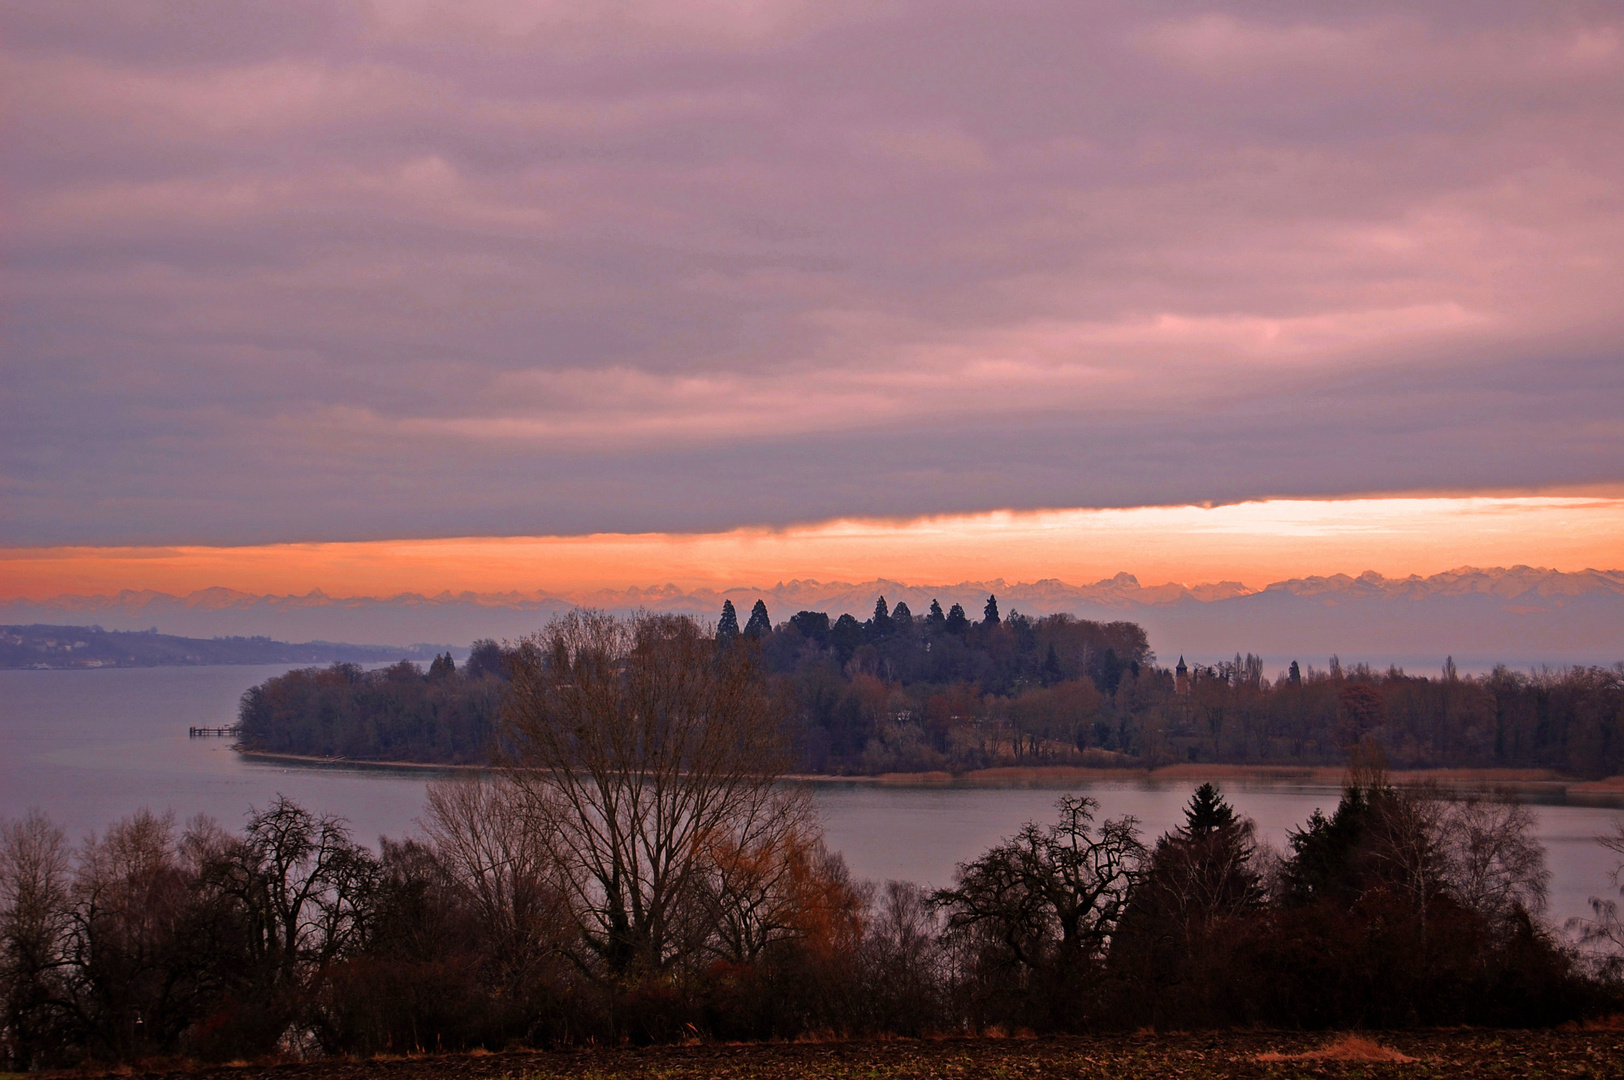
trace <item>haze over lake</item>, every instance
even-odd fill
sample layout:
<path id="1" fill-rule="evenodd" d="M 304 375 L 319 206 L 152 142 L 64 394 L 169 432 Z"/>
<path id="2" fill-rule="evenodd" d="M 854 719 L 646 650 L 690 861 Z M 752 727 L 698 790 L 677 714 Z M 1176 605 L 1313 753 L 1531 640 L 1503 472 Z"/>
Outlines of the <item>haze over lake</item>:
<path id="1" fill-rule="evenodd" d="M 279 665 L 70 671 L 0 671 L 0 817 L 17 817 L 33 806 L 45 811 L 75 839 L 143 806 L 173 811 L 178 821 L 203 812 L 235 829 L 247 810 L 283 793 L 315 810 L 343 815 L 364 841 L 414 832 L 431 770 L 305 767 L 243 759 L 223 738 L 189 738 L 187 728 L 232 723 L 243 690 L 286 669 Z M 1100 801 L 1102 816 L 1135 815 L 1147 842 L 1177 823 L 1194 782 L 1110 781 L 1054 786 L 880 785 L 864 781 L 817 784 L 815 791 L 830 846 L 842 853 L 857 878 L 912 880 L 931 885 L 949 884 L 955 864 L 976 856 L 1028 820 L 1048 821 L 1056 800 L 1067 791 L 1085 793 Z M 1541 804 L 1534 809 L 1553 875 L 1549 915 L 1554 923 L 1589 914 L 1588 897 L 1612 895 L 1610 855 L 1591 839 L 1609 829 L 1619 810 L 1611 807 Z M 1339 793 L 1329 786 L 1226 780 L 1222 786 L 1239 811 L 1255 819 L 1265 840 L 1279 848 L 1316 807 L 1334 808 Z"/>

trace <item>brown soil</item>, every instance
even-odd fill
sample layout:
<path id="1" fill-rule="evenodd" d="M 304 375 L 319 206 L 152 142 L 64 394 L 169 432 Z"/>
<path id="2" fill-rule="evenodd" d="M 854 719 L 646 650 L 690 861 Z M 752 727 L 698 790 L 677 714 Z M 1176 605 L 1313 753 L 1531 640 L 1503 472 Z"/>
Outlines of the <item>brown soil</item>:
<path id="1" fill-rule="evenodd" d="M 1175 1033 L 1053 1038 L 905 1040 L 582 1049 L 227 1066 L 146 1071 L 138 1068 L 107 1075 L 140 1080 L 710 1080 L 852 1080 L 859 1077 L 928 1080 L 1099 1078 L 1105 1080 L 1229 1077 L 1286 1078 L 1309 1077 L 1624 1077 L 1624 1032 L 1609 1030 L 1383 1032 L 1378 1045 L 1365 1039 L 1328 1040 L 1325 1035 L 1261 1032 Z M 94 1073 L 65 1074 L 79 1080 Z"/>

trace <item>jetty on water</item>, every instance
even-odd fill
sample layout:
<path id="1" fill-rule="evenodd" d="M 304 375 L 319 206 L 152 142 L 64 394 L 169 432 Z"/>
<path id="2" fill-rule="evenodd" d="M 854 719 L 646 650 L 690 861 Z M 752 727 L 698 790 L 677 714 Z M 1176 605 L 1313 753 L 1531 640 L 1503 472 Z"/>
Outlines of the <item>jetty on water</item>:
<path id="1" fill-rule="evenodd" d="M 233 736 L 239 734 L 239 726 L 233 725 L 229 726 L 207 727 L 189 726 L 189 737 L 210 736 Z"/>

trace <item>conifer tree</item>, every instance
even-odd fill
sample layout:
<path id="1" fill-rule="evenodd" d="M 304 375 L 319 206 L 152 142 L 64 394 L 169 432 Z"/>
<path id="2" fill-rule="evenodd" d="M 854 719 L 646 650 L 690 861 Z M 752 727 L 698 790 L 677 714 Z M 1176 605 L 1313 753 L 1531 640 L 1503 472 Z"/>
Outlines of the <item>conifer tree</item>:
<path id="1" fill-rule="evenodd" d="M 730 644 L 740 636 L 740 629 L 735 609 L 730 599 L 724 601 L 720 618 L 716 630 L 716 640 L 719 645 L 725 645 Z"/>
<path id="2" fill-rule="evenodd" d="M 1189 839 L 1201 839 L 1215 832 L 1233 827 L 1236 821 L 1233 809 L 1222 796 L 1218 788 L 1208 781 L 1197 788 L 1185 811 L 1186 825 L 1179 829 L 1180 833 Z"/>
<path id="3" fill-rule="evenodd" d="M 983 626 L 997 626 L 1001 622 L 999 610 L 995 595 L 989 595 L 984 610 Z"/>
<path id="4" fill-rule="evenodd" d="M 744 629 L 744 636 L 753 640 L 760 640 L 771 633 L 772 625 L 764 600 L 758 599 L 752 609 L 751 615 Z"/>
<path id="5" fill-rule="evenodd" d="M 894 628 L 900 631 L 908 630 L 913 624 L 913 617 L 910 609 L 906 602 L 898 602 L 891 612 L 891 617 Z"/>
<path id="6" fill-rule="evenodd" d="M 956 603 L 949 609 L 944 626 L 949 632 L 962 633 L 969 625 L 967 617 L 962 605 Z"/>
<path id="7" fill-rule="evenodd" d="M 945 626 L 946 617 L 937 599 L 932 599 L 925 622 L 932 627 L 939 629 Z"/>
<path id="8" fill-rule="evenodd" d="M 882 594 L 878 599 L 868 627 L 871 636 L 877 638 L 889 635 L 894 628 L 892 619 L 885 599 Z"/>

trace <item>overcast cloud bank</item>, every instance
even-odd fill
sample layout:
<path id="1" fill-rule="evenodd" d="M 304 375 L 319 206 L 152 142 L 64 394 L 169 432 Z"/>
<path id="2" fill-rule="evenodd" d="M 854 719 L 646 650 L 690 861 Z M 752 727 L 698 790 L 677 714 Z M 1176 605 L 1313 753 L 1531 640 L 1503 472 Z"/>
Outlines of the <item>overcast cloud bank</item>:
<path id="1" fill-rule="evenodd" d="M 1624 18 L 1615 4 L 1440 4 L 800 3 L 247 2 L 100 4 L 15 0 L 0 15 L 7 97 L 0 424 L 0 544 L 253 543 L 281 540 L 708 530 L 854 516 L 1607 482 L 1623 478 L 1624 321 Z"/>

